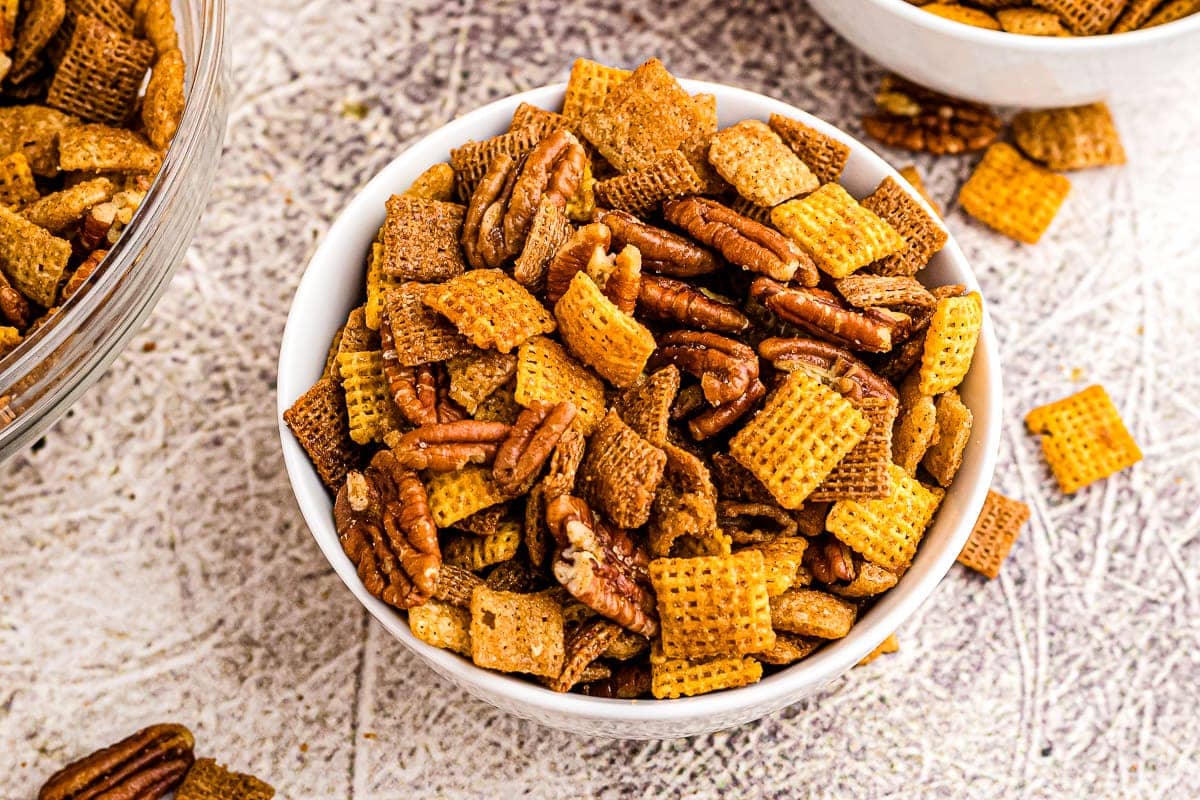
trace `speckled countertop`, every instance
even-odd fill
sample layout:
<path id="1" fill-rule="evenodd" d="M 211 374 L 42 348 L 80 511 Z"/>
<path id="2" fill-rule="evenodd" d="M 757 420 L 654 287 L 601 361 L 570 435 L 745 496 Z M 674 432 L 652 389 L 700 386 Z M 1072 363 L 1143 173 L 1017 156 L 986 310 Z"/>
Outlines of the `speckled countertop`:
<path id="1" fill-rule="evenodd" d="M 923 609 L 900 630 L 901 652 L 854 671 L 811 700 L 742 728 L 689 740 L 637 743 L 579 739 L 503 715 L 442 682 L 367 617 L 322 558 L 295 508 L 278 450 L 273 383 L 276 352 L 289 300 L 317 238 L 353 192 L 412 139 L 491 99 L 562 78 L 576 54 L 627 65 L 656 54 L 681 75 L 729 82 L 780 97 L 854 131 L 880 74 L 797 2 L 418 2 L 234 0 L 228 25 L 236 93 L 225 153 L 210 205 L 189 256 L 152 318 L 111 370 L 40 443 L 5 465 L 0 480 L 0 796 L 27 798 L 58 765 L 155 720 L 174 719 L 194 727 L 202 751 L 272 781 L 286 798 L 761 796 L 766 797 L 1200 797 L 1200 646 L 1200 341 L 1199 107 L 1185 79 L 1112 104 L 1131 159 L 1126 168 L 1083 173 L 1045 242 L 1033 249 L 1012 244 L 953 211 L 948 219 L 985 287 L 1005 358 L 1006 421 L 996 486 L 1032 505 L 1034 516 L 1000 578 L 990 584 L 956 566 Z M 1106 384 L 1147 456 L 1141 465 L 1070 499 L 1059 494 L 1019 421 L 1028 408 L 1079 389 L 1086 381 Z M 948 203 L 967 173 L 969 160 L 918 160 L 937 199 Z"/>

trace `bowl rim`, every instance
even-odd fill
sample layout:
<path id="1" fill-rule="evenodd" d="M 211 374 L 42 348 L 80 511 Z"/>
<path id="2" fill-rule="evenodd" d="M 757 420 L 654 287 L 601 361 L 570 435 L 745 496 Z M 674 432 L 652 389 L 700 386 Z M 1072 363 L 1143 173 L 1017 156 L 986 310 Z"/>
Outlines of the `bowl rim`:
<path id="1" fill-rule="evenodd" d="M 1129 49 L 1200 31 L 1200 12 L 1163 25 L 1117 34 L 1061 37 L 1039 36 L 986 29 L 955 21 L 927 12 L 905 0 L 865 0 L 881 9 L 907 19 L 914 24 L 951 37 L 987 46 L 1006 45 L 1012 49 L 1042 53 L 1057 52 L 1079 53 L 1106 49 L 1111 50 Z"/>
<path id="2" fill-rule="evenodd" d="M 481 668 L 453 652 L 418 641 L 397 611 L 368 593 L 334 535 L 331 543 L 317 536 L 315 525 L 332 526 L 325 487 L 320 487 L 321 498 L 298 487 L 298 474 L 316 475 L 309 459 L 289 430 L 281 415 L 309 386 L 292 387 L 284 377 L 286 364 L 317 357 L 309 353 L 293 353 L 293 342 L 304 323 L 299 309 L 310 306 L 305 297 L 321 290 L 309 277 L 309 267 L 365 213 L 377 215 L 380 211 L 367 203 L 389 180 L 393 165 L 436 139 L 456 136 L 462 142 L 503 109 L 508 114 L 519 102 L 540 103 L 563 93 L 566 83 L 556 83 L 498 99 L 442 125 L 408 144 L 346 203 L 313 252 L 292 301 L 281 342 L 277 372 L 277 420 L 285 464 L 294 497 L 310 531 L 334 571 L 366 610 L 406 647 L 428 662 L 439 673 L 477 696 L 500 695 L 536 716 L 596 719 L 629 724 L 682 722 L 760 707 L 779 707 L 781 697 L 792 703 L 845 673 L 916 612 L 942 581 L 968 537 L 988 491 L 998 455 L 1003 414 L 1000 354 L 986 302 L 979 346 L 986 373 L 983 391 L 990 413 L 985 422 L 978 484 L 969 488 L 963 516 L 944 550 L 937 554 L 927 573 L 898 592 L 894 589 L 855 624 L 855 640 L 839 640 L 806 659 L 750 685 L 699 696 L 674 699 L 620 700 L 557 692 L 527 680 Z M 823 133 L 847 144 L 883 175 L 892 177 L 929 211 L 930 206 L 895 169 L 869 147 L 842 130 L 790 104 L 762 94 L 724 84 L 680 79 L 687 92 L 714 94 L 719 100 L 738 98 L 768 111 L 790 114 Z M 964 275 L 968 290 L 980 291 L 975 274 L 951 233 L 944 249 Z"/>

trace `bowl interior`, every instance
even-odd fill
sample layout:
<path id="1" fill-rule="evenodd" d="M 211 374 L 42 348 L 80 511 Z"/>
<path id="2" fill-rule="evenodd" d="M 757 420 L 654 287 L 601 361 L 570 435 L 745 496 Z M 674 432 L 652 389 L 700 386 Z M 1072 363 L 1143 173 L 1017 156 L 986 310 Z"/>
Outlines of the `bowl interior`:
<path id="1" fill-rule="evenodd" d="M 348 587 L 381 624 L 443 674 L 479 696 L 510 708 L 521 708 L 542 720 L 577 716 L 626 723 L 714 718 L 738 709 L 758 709 L 757 716 L 801 698 L 849 669 L 888 635 L 926 599 L 954 561 L 980 511 L 993 470 L 1001 420 L 999 364 L 994 335 L 986 317 L 972 368 L 960 391 L 974 415 L 974 425 L 961 470 L 910 569 L 896 587 L 863 616 L 848 636 L 803 661 L 748 687 L 691 698 L 665 701 L 623 701 L 558 694 L 526 681 L 481 669 L 453 653 L 426 645 L 413 637 L 402 615 L 366 592 L 338 542 L 331 515 L 331 501 L 302 449 L 280 421 L 284 459 L 299 506 L 319 546 Z M 496 102 L 457 119 L 409 147 L 363 188 L 331 227 L 308 266 L 294 298 L 283 337 L 278 374 L 278 410 L 281 414 L 319 378 L 330 340 L 360 296 L 366 254 L 385 215 L 385 200 L 403 189 L 430 164 L 448 159 L 449 149 L 469 139 L 480 139 L 506 131 L 512 112 L 521 101 L 556 109 L 562 100 L 563 85 L 539 88 Z M 889 165 L 862 144 L 833 127 L 785 103 L 750 92 L 716 84 L 682 80 L 687 91 L 715 94 L 722 126 L 775 113 L 791 115 L 853 147 L 842 181 L 850 192 L 861 199 L 888 175 L 908 186 Z M 921 275 L 930 284 L 959 283 L 977 291 L 978 284 L 953 238 Z"/>

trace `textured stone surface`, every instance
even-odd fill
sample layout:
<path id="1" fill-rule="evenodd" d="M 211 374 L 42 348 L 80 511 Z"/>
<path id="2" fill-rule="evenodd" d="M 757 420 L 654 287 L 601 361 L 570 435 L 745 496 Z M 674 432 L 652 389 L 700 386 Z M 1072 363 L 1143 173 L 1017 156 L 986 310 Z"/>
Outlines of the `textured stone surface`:
<path id="1" fill-rule="evenodd" d="M 317 238 L 351 194 L 413 138 L 488 100 L 562 78 L 577 53 L 628 66 L 656 54 L 682 75 L 726 81 L 774 95 L 854 130 L 880 74 L 867 59 L 848 50 L 800 2 L 418 2 L 260 0 L 234 3 L 229 24 L 237 93 L 222 170 L 195 245 L 153 317 L 114 367 L 37 446 L 6 465 L 0 485 L 0 795 L 26 797 L 61 763 L 152 721 L 172 718 L 195 728 L 201 751 L 274 782 L 283 797 L 657 796 L 870 797 L 1183 797 L 1200 795 L 1200 719 L 1193 700 L 1200 680 L 1200 468 L 1199 227 L 1195 223 L 1200 115 L 1182 80 L 1113 104 L 1131 161 L 1127 168 L 1077 174 L 1065 209 L 1039 247 L 1013 245 L 953 211 L 948 222 L 976 267 L 996 322 L 1005 358 L 1007 421 L 996 487 L 1031 504 L 1034 516 L 999 580 L 988 583 L 956 566 L 926 606 L 899 631 L 901 651 L 853 672 L 814 698 L 752 725 L 691 740 L 636 744 L 578 739 L 505 716 L 441 681 L 370 621 L 328 568 L 294 506 L 278 451 L 272 380 L 287 304 Z M 1147 456 L 1143 464 L 1072 498 L 1060 495 L 1020 421 L 1024 411 L 1095 381 L 1105 383 Z M 918 160 L 937 199 L 949 203 L 973 159 Z"/>

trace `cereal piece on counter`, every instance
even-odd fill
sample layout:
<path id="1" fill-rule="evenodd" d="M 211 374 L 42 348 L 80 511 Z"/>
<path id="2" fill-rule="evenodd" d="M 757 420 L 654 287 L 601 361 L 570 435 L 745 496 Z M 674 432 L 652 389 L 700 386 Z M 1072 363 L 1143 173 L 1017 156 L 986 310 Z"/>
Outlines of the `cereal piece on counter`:
<path id="1" fill-rule="evenodd" d="M 390 324 L 399 365 L 412 366 L 443 360 L 473 352 L 475 348 L 452 324 L 426 307 L 423 302 L 426 292 L 437 285 L 415 282 L 406 282 L 386 292 L 383 301 L 387 319 Z"/>
<path id="2" fill-rule="evenodd" d="M 898 581 L 899 577 L 896 573 L 870 561 L 862 561 L 858 566 L 854 579 L 845 585 L 833 585 L 828 587 L 831 592 L 842 597 L 857 599 L 876 596 L 894 587 Z"/>
<path id="3" fill-rule="evenodd" d="M 615 410 L 609 412 L 589 439 L 585 456 L 578 475 L 581 494 L 592 507 L 602 513 L 617 527 L 629 529 L 641 527 L 648 521 L 657 489 L 662 479 L 667 456 L 662 450 L 649 443 L 625 424 Z"/>
<path id="4" fill-rule="evenodd" d="M 864 499 L 887 496 L 891 493 L 892 431 L 898 412 L 898 400 L 894 397 L 867 396 L 851 403 L 868 420 L 870 427 L 860 441 L 836 464 L 831 472 L 808 497 L 808 502 L 828 502 L 851 499 Z"/>
<path id="5" fill-rule="evenodd" d="M 563 116 L 577 123 L 589 114 L 603 107 L 609 95 L 615 88 L 633 73 L 629 70 L 603 65 L 585 58 L 577 58 L 573 64 L 565 91 L 562 112 Z"/>
<path id="6" fill-rule="evenodd" d="M 444 283 L 430 286 L 422 297 L 425 305 L 450 320 L 464 336 L 477 347 L 508 353 L 532 337 L 555 330 L 554 318 L 546 308 L 526 289 L 499 269 L 474 269 Z"/>
<path id="7" fill-rule="evenodd" d="M 564 621 L 561 605 L 545 593 L 520 594 L 479 587 L 472 594 L 470 636 L 472 658 L 476 665 L 505 672 L 519 672 L 554 678 L 561 673 L 564 660 Z"/>
<path id="8" fill-rule="evenodd" d="M 857 616 L 857 608 L 855 604 L 821 591 L 807 588 L 793 588 L 772 599 L 770 612 L 772 624 L 776 630 L 823 639 L 836 639 L 844 637 L 851 629 Z"/>
<path id="9" fill-rule="evenodd" d="M 666 442 L 671 408 L 678 392 L 681 380 L 678 368 L 670 364 L 649 375 L 639 378 L 637 382 L 622 392 L 614 399 L 613 408 L 628 426 L 653 445 L 661 446 Z"/>
<path id="10" fill-rule="evenodd" d="M 79 123 L 77 118 L 54 109 L 36 105 L 25 105 L 0 108 L 0 151 L 6 154 L 20 151 L 24 153 L 34 174 L 50 178 L 58 174 L 58 137 L 62 131 Z"/>
<path id="11" fill-rule="evenodd" d="M 148 41 L 137 39 L 112 29 L 93 17 L 81 16 L 76 18 L 74 31 L 49 88 L 47 105 L 89 121 L 117 125 L 125 124 L 132 112 L 145 75 L 156 55 L 155 47 Z"/>
<path id="12" fill-rule="evenodd" d="M 483 177 L 494 158 L 500 155 L 508 155 L 517 159 L 527 154 L 551 131 L 544 122 L 534 124 L 480 141 L 470 141 L 450 151 L 450 163 L 456 174 L 456 194 L 463 201 L 469 199 L 479 181 Z"/>
<path id="13" fill-rule="evenodd" d="M 998 143 L 991 146 L 978 166 L 959 192 L 959 203 L 967 213 L 1006 236 L 1028 244 L 1035 244 L 1050 225 L 1070 190 L 1070 181 L 1022 157 L 1012 146 L 1005 143 Z"/>
<path id="14" fill-rule="evenodd" d="M 805 198 L 784 203 L 772 210 L 772 221 L 776 228 L 788 235 L 811 255 L 821 269 L 834 278 L 841 278 L 868 264 L 904 250 L 908 246 L 904 238 L 889 224 L 861 205 L 840 184 L 826 184 Z"/>
<path id="15" fill-rule="evenodd" d="M 549 265 L 554 256 L 572 233 L 570 222 L 564 211 L 548 198 L 543 197 L 539 202 L 524 245 L 513 267 L 513 277 L 520 284 L 534 291 L 540 291 L 544 286 Z"/>
<path id="16" fill-rule="evenodd" d="M 947 297 L 939 300 L 928 326 L 919 371 L 920 390 L 923 395 L 936 396 L 957 387 L 969 372 L 982 323 L 982 297 L 977 291 L 963 296 Z"/>
<path id="17" fill-rule="evenodd" d="M 89 209 L 99 204 L 111 200 L 117 189 L 108 178 L 99 177 L 81 182 L 40 198 L 22 210 L 22 215 L 31 222 L 53 233 L 57 233 L 80 221 Z"/>
<path id="18" fill-rule="evenodd" d="M 872 194 L 863 199 L 861 206 L 872 212 L 891 226 L 907 243 L 907 247 L 872 264 L 870 270 L 881 275 L 898 276 L 912 276 L 925 267 L 933 256 L 943 248 L 949 235 L 942 224 L 933 217 L 898 183 L 892 177 L 886 177 Z"/>
<path id="19" fill-rule="evenodd" d="M 480 404 L 502 386 L 509 382 L 516 373 L 517 359 L 516 355 L 486 350 L 477 350 L 449 359 L 446 364 L 450 382 L 449 396 L 469 414 L 474 414 Z"/>
<path id="20" fill-rule="evenodd" d="M 171 141 L 181 121 L 185 105 L 185 62 L 180 51 L 175 48 L 161 54 L 153 66 L 142 103 L 141 116 L 143 130 L 152 145 L 160 150 L 165 150 Z"/>
<path id="21" fill-rule="evenodd" d="M 1001 27 L 995 17 L 985 11 L 952 3 L 932 2 L 921 6 L 922 10 L 953 21 L 985 29 L 1000 31 Z"/>
<path id="22" fill-rule="evenodd" d="M 809 168 L 821 184 L 839 181 L 850 154 L 850 147 L 834 137 L 825 134 L 797 120 L 777 114 L 771 114 L 768 125 Z"/>
<path id="23" fill-rule="evenodd" d="M 23 74 L 39 55 L 62 25 L 66 14 L 66 0 L 23 0 L 19 5 L 22 17 L 16 32 L 16 39 L 12 54 L 10 75 Z"/>
<path id="24" fill-rule="evenodd" d="M 706 185 L 684 155 L 678 151 L 670 151 L 647 163 L 641 168 L 595 183 L 596 202 L 605 207 L 625 211 L 638 216 L 643 216 L 656 208 L 665 200 L 702 192 Z"/>
<path id="25" fill-rule="evenodd" d="M 827 641 L 816 637 L 803 636 L 782 631 L 776 631 L 776 644 L 767 650 L 753 655 L 758 661 L 777 666 L 785 666 L 799 661 L 811 654 Z"/>
<path id="26" fill-rule="evenodd" d="M 943 487 L 949 487 L 962 462 L 964 452 L 970 437 L 972 426 L 972 413 L 962 402 L 957 391 L 952 389 L 936 399 L 936 422 L 938 429 L 935 442 L 927 451 L 922 462 L 923 466 L 937 481 Z"/>
<path id="27" fill-rule="evenodd" d="M 939 203 L 936 202 L 928 191 L 920 174 L 914 165 L 908 165 L 898 170 L 901 176 L 907 180 L 919 194 L 923 197 L 939 218 L 943 215 L 943 211 Z"/>
<path id="28" fill-rule="evenodd" d="M 912 372 L 902 383 L 900 389 L 900 412 L 892 434 L 893 461 L 910 475 L 915 475 L 918 466 L 928 450 L 936 440 L 938 434 L 936 404 L 932 397 L 921 392 L 918 372 Z"/>
<path id="29" fill-rule="evenodd" d="M 71 256 L 70 242 L 59 238 L 7 208 L 0 206 L 0 267 L 11 284 L 29 299 L 46 308 L 54 306 L 59 285 Z"/>
<path id="30" fill-rule="evenodd" d="M 381 351 L 339 352 L 337 358 L 338 368 L 345 397 L 350 438 L 358 444 L 365 445 L 371 442 L 381 442 L 386 434 L 400 428 L 401 420 L 382 371 L 383 363 Z"/>
<path id="31" fill-rule="evenodd" d="M 1074 34 L 1087 36 L 1107 33 L 1126 6 L 1127 0 L 1032 0 L 1033 4 L 1058 14 Z"/>
<path id="32" fill-rule="evenodd" d="M 871 422 L 843 396 L 800 370 L 789 374 L 782 384 L 773 391 L 760 411 L 734 435 L 729 444 L 729 454 L 758 478 L 784 508 L 797 509 L 845 456 L 870 430 Z"/>
<path id="33" fill-rule="evenodd" d="M 635 383 L 656 347 L 654 338 L 647 328 L 613 304 L 586 273 L 580 272 L 573 277 L 567 290 L 555 305 L 554 314 L 558 321 L 559 334 L 572 353 L 599 374 L 617 387 L 628 387 Z"/>
<path id="34" fill-rule="evenodd" d="M 802 536 L 779 536 L 766 542 L 746 546 L 737 552 L 756 551 L 763 555 L 767 597 L 775 597 L 793 586 L 809 541 Z"/>
<path id="35" fill-rule="evenodd" d="M 752 657 L 720 656 L 696 661 L 665 656 L 656 641 L 653 646 L 650 660 L 652 681 L 651 692 L 655 698 L 665 699 L 699 695 L 724 689 L 741 687 L 757 682 L 762 677 L 762 665 Z"/>
<path id="36" fill-rule="evenodd" d="M 455 185 L 455 173 L 453 168 L 449 163 L 440 162 L 424 170 L 402 194 L 406 196 L 431 201 L 448 203 L 453 200 Z"/>
<path id="37" fill-rule="evenodd" d="M 1123 423 L 1115 406 L 1102 386 L 1092 385 L 1082 391 L 1055 402 L 1034 409 L 1026 415 L 1025 422 L 1032 433 L 1041 435 L 1043 453 L 1063 492 L 1070 494 L 1096 481 L 1107 477 L 1140 461 L 1142 457 L 1140 450 Z"/>
<path id="38" fill-rule="evenodd" d="M 337 492 L 344 484 L 347 471 L 359 464 L 359 454 L 350 436 L 344 393 L 339 383 L 331 378 L 322 378 L 294 403 L 283 415 L 284 420 L 312 461 L 320 477 L 327 487 Z"/>
<path id="39" fill-rule="evenodd" d="M 435 522 L 439 528 L 451 527 L 457 522 L 479 511 L 512 498 L 501 491 L 492 478 L 491 467 L 470 464 L 461 469 L 453 472 L 430 474 L 427 482 L 429 507 Z"/>
<path id="40" fill-rule="evenodd" d="M 867 664 L 884 654 L 889 654 L 897 652 L 899 648 L 898 640 L 895 634 L 891 634 L 874 649 L 857 664 L 857 666 L 862 666 Z"/>
<path id="41" fill-rule="evenodd" d="M 661 627 L 661 647 L 664 654 L 673 658 L 696 659 L 713 656 L 745 655 L 768 649 L 775 643 L 762 552 L 745 550 L 731 555 L 690 558 L 659 558 L 650 562 L 649 573 L 656 595 Z"/>
<path id="42" fill-rule="evenodd" d="M 505 520 L 495 534 L 481 536 L 465 534 L 449 540 L 444 547 L 443 556 L 446 563 L 476 571 L 482 570 L 489 566 L 511 560 L 515 557 L 521 543 L 521 524 L 513 520 Z"/>
<path id="43" fill-rule="evenodd" d="M 161 158 L 157 151 L 138 134 L 132 131 L 100 124 L 78 125 L 67 129 L 59 135 L 59 168 L 65 171 L 96 172 L 156 172 L 161 163 Z"/>
<path id="44" fill-rule="evenodd" d="M 1084 106 L 1023 112 L 1016 115 L 1012 121 L 1013 136 L 1019 148 L 1032 159 L 1045 163 L 1052 170 L 1072 170 L 1111 165 L 1120 165 L 1126 162 L 1125 152 L 1106 103 L 1099 102 Z"/>
<path id="45" fill-rule="evenodd" d="M 410 608 L 408 612 L 408 623 L 413 634 L 417 639 L 439 648 L 451 650 L 467 657 L 471 656 L 470 624 L 471 616 L 469 609 L 431 599 L 424 603 Z"/>
<path id="46" fill-rule="evenodd" d="M 1030 509 L 1026 504 L 989 490 L 983 508 L 967 542 L 956 560 L 963 565 L 992 579 L 996 578 L 1013 545 L 1018 537 L 1021 529 L 1030 517 Z"/>
<path id="47" fill-rule="evenodd" d="M 680 148 L 693 134 L 701 122 L 695 102 L 658 59 L 650 59 L 609 91 L 602 106 L 583 117 L 579 127 L 585 138 L 595 146 L 602 156 L 620 172 L 639 170 L 656 163 L 665 155 Z"/>
<path id="48" fill-rule="evenodd" d="M 893 493 L 887 498 L 862 501 L 841 501 L 834 504 L 826 520 L 826 527 L 836 538 L 868 560 L 890 569 L 898 569 L 908 566 L 927 527 L 945 494 L 942 489 L 927 487 L 911 477 L 898 466 L 893 466 Z"/>
<path id="49" fill-rule="evenodd" d="M 463 274 L 466 265 L 459 243 L 459 236 L 466 209 L 461 205 L 407 195 L 394 195 L 387 200 L 387 218 L 381 229 L 380 241 L 382 245 L 381 259 L 377 266 L 382 275 L 395 280 L 434 283 L 446 281 Z"/>
<path id="50" fill-rule="evenodd" d="M 40 194 L 36 184 L 26 155 L 19 150 L 0 159 L 0 205 L 19 206 L 38 200 Z"/>
<path id="51" fill-rule="evenodd" d="M 1061 17 L 1053 12 L 1030 7 L 1003 8 L 996 12 L 996 18 L 1003 30 L 1013 34 L 1056 37 L 1070 35 L 1063 26 Z"/>
<path id="52" fill-rule="evenodd" d="M 200 758 L 193 763 L 175 796 L 177 800 L 271 800 L 275 794 L 275 788 L 253 776 L 231 771 L 209 758 Z"/>
<path id="53" fill-rule="evenodd" d="M 807 166 L 768 125 L 758 120 L 744 120 L 713 135 L 709 151 L 709 161 L 721 176 L 732 185 L 740 195 L 762 206 L 774 206 L 799 195 L 810 193 L 818 188 L 820 182 Z"/>

